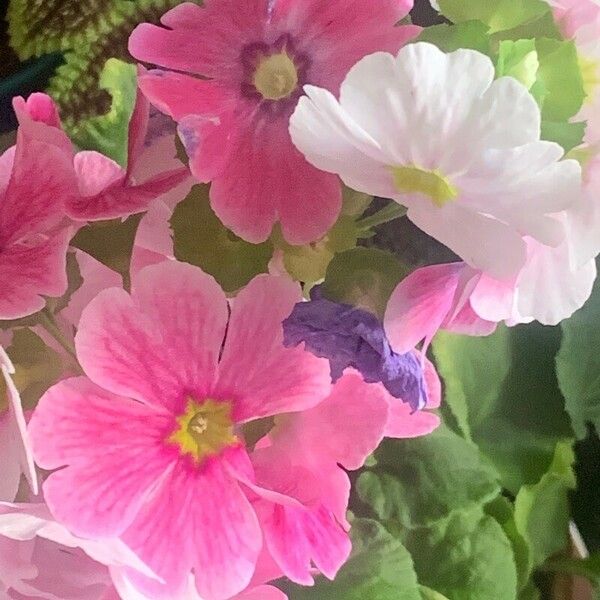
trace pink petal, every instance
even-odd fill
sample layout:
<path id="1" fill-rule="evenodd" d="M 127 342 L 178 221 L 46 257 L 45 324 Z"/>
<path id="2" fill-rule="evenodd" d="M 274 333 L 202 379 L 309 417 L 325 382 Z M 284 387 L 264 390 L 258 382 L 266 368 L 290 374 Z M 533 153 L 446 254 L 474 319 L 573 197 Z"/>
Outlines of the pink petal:
<path id="1" fill-rule="evenodd" d="M 31 238 L 25 243 L 12 244 L 0 250 L 0 280 L 2 284 L 0 291 L 0 319 L 17 319 L 41 310 L 47 304 L 43 296 L 60 297 L 67 289 L 66 260 L 67 248 L 72 235 L 71 229 L 64 229 L 51 237 L 41 235 Z"/>
<path id="2" fill-rule="evenodd" d="M 463 268 L 463 263 L 442 264 L 417 269 L 397 285 L 389 300 L 384 319 L 384 324 L 387 336 L 394 350 L 399 353 L 411 351 L 422 339 L 433 337 L 451 311 L 460 275 Z"/>
<path id="3" fill-rule="evenodd" d="M 243 592 L 234 598 L 234 600 L 288 600 L 288 597 L 280 590 L 272 586 L 268 586 L 259 586 Z"/>
<path id="4" fill-rule="evenodd" d="M 12 501 L 16 498 L 21 478 L 21 467 L 19 458 L 19 440 L 15 438 L 15 430 L 9 410 L 0 415 L 0 454 L 2 457 L 2 477 L 0 480 L 0 500 L 7 501 Z"/>
<path id="5" fill-rule="evenodd" d="M 195 570 L 196 586 L 200 596 L 219 600 L 228 598 L 244 589 L 250 581 L 262 542 L 256 515 L 237 483 L 222 468 L 218 460 L 205 462 L 201 471 L 189 471 L 182 462 L 165 481 L 160 491 L 145 506 L 124 536 L 126 543 L 159 575 L 167 582 L 167 588 L 182 588 L 193 565 Z M 160 593 L 160 588 L 141 578 L 131 578 L 142 591 Z"/>
<path id="6" fill-rule="evenodd" d="M 92 380 L 110 391 L 161 407 L 178 408 L 189 393 L 197 398 L 205 398 L 211 393 L 216 375 L 217 362 L 227 322 L 227 304 L 224 294 L 214 279 L 195 267 L 184 263 L 166 262 L 143 269 L 135 278 L 132 297 L 122 290 L 115 288 L 101 292 L 83 312 L 76 338 L 77 353 L 84 370 Z"/>
<path id="7" fill-rule="evenodd" d="M 442 391 L 442 386 L 440 378 L 434 364 L 426 357 L 424 357 L 424 377 L 426 386 L 427 396 L 426 408 L 432 409 L 439 408 L 441 403 Z"/>
<path id="8" fill-rule="evenodd" d="M 31 419 L 29 431 L 37 464 L 42 468 L 50 470 L 66 466 L 50 475 L 43 485 L 45 499 L 54 517 L 76 535 L 97 538 L 118 536 L 131 524 L 156 484 L 168 471 L 172 455 L 164 452 L 164 438 L 172 425 L 172 417 L 131 400 L 116 396 L 101 389 L 85 378 L 81 377 L 63 381 L 51 388 L 42 398 Z"/>
<path id="9" fill-rule="evenodd" d="M 388 394 L 382 386 L 365 383 L 361 375 L 349 369 L 335 384 L 331 394 L 314 408 L 287 416 L 271 433 L 273 443 L 278 449 L 285 448 L 285 452 L 306 464 L 312 465 L 318 469 L 327 463 L 333 466 L 339 463 L 347 469 L 354 470 L 360 468 L 366 459 L 377 447 L 383 438 L 385 425 L 388 419 Z"/>
<path id="10" fill-rule="evenodd" d="M 340 85 L 351 67 L 363 57 L 378 51 L 385 51 L 395 55 L 404 44 L 419 34 L 421 28 L 414 25 L 395 27 L 399 21 L 407 16 L 413 5 L 413 0 L 376 0 L 366 4 L 360 0 L 309 0 L 299 3 L 294 0 L 279 0 L 275 3 L 273 20 L 290 33 L 298 42 L 300 49 L 305 51 L 315 62 L 311 74 L 310 83 L 337 93 Z M 350 30 L 354 35 L 347 35 Z"/>
<path id="11" fill-rule="evenodd" d="M 150 105 L 147 99 L 138 87 L 136 95 L 136 100 L 133 112 L 129 122 L 128 133 L 127 175 L 130 175 L 143 150 L 145 140 L 148 128 L 149 121 Z M 143 67 L 138 66 L 137 74 L 138 78 L 144 73 Z"/>
<path id="12" fill-rule="evenodd" d="M 81 195 L 85 198 L 96 196 L 111 186 L 124 182 L 126 174 L 120 165 L 113 160 L 96 151 L 81 151 L 76 154 L 74 158 L 74 167 L 77 175 L 79 188 Z"/>
<path id="13" fill-rule="evenodd" d="M 232 0 L 208 0 L 202 8 L 188 2 L 179 5 L 165 14 L 160 20 L 166 28 L 145 24 L 138 25 L 129 38 L 129 52 L 139 60 L 179 71 L 185 71 L 217 79 L 241 82 L 241 67 L 240 55 L 242 48 L 247 44 L 262 39 L 268 16 L 268 0 L 247 0 L 242 3 Z"/>
<path id="14" fill-rule="evenodd" d="M 393 438 L 412 438 L 422 436 L 432 432 L 440 425 L 440 419 L 436 414 L 425 411 L 425 410 L 413 412 L 408 404 L 401 402 L 396 399 L 390 398 L 390 408 L 389 419 L 386 425 L 385 436 Z"/>
<path id="15" fill-rule="evenodd" d="M 330 388 L 329 364 L 327 360 L 318 358 L 300 348 L 284 348 L 283 341 L 282 320 L 290 314 L 295 303 L 300 300 L 300 288 L 288 278 L 265 275 L 258 275 L 233 299 L 228 332 L 219 369 L 219 389 L 234 399 L 234 419 L 239 422 L 291 411 L 304 409 L 314 405 L 326 396 Z"/>
<path id="16" fill-rule="evenodd" d="M 258 132 L 252 120 L 240 126 L 238 141 L 222 174 L 214 180 L 210 191 L 211 205 L 223 223 L 241 237 L 253 243 L 263 242 L 269 235 L 276 220 L 280 219 L 285 240 L 293 244 L 305 244 L 321 238 L 337 219 L 341 208 L 341 188 L 337 177 L 314 168 L 293 145 L 289 136 L 287 119 L 280 118 L 270 122 L 264 122 Z"/>
<path id="17" fill-rule="evenodd" d="M 69 156 L 57 148 L 45 143 L 28 138 L 21 129 L 18 133 L 16 148 L 11 176 L 2 201 L 2 209 L 0 213 L 0 245 L 5 246 L 27 235 L 45 232 L 50 228 L 56 226 L 64 217 L 64 206 L 76 192 L 75 177 Z"/>

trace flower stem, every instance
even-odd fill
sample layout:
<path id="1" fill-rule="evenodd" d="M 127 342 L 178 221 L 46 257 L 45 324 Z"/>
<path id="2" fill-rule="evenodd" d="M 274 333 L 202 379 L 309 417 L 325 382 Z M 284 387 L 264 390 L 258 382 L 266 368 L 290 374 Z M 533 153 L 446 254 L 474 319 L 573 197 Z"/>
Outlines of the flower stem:
<path id="1" fill-rule="evenodd" d="M 395 202 L 392 202 L 377 212 L 356 222 L 358 229 L 363 231 L 388 222 L 401 217 L 405 216 L 407 212 L 407 208 Z"/>

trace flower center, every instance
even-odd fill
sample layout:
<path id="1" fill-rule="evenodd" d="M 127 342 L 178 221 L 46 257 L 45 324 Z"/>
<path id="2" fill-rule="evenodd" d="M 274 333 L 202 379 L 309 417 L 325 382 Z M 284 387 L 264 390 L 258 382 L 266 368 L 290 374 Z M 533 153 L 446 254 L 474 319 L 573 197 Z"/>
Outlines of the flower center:
<path id="1" fill-rule="evenodd" d="M 218 454 L 227 447 L 237 443 L 238 439 L 234 433 L 234 426 L 231 416 L 231 406 L 230 402 L 207 399 L 201 402 L 188 398 L 185 412 L 177 418 L 177 429 L 169 436 L 168 441 L 177 445 L 183 455 L 190 455 L 198 464 L 205 458 Z"/>
<path id="2" fill-rule="evenodd" d="M 449 180 L 436 170 L 428 170 L 413 166 L 395 166 L 391 168 L 395 187 L 398 192 L 410 194 L 415 193 L 420 193 L 429 197 L 436 206 L 441 207 L 453 200 L 458 196 L 458 191 Z"/>
<path id="3" fill-rule="evenodd" d="M 296 89 L 298 85 L 298 72 L 294 62 L 285 50 L 278 53 L 265 56 L 260 60 L 254 73 L 253 79 L 253 83 L 258 92 L 266 99 L 271 100 L 279 100 L 289 97 Z"/>

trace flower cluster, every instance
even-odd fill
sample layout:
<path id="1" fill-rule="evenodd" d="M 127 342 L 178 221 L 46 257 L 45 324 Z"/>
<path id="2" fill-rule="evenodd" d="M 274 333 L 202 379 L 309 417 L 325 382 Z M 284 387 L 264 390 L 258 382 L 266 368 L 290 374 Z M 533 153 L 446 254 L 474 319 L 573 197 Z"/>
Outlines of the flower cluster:
<path id="1" fill-rule="evenodd" d="M 0 482 L 0 593 L 1 597 L 94 600 L 285 600 L 281 580 L 309 587 L 322 577 L 333 580 L 351 555 L 353 477 L 386 438 L 418 438 L 438 429 L 442 385 L 426 351 L 438 330 L 485 337 L 498 328 L 536 321 L 553 326 L 583 307 L 593 288 L 600 240 L 600 6 L 592 0 L 557 0 L 551 3 L 556 30 L 577 50 L 582 101 L 559 125 L 570 133 L 586 120 L 585 135 L 570 147 L 548 134 L 548 106 L 556 89 L 541 89 L 536 48 L 523 55 L 511 45 L 503 62 L 471 48 L 447 50 L 417 38 L 422 29 L 409 23 L 412 0 L 205 0 L 202 6 L 185 1 L 162 16 L 161 25 L 139 24 L 129 38 L 129 52 L 139 63 L 122 165 L 97 148 L 76 149 L 62 127 L 55 101 L 39 92 L 12 102 L 19 124 L 15 145 L 0 155 Z M 399 254 L 377 248 L 379 225 L 395 225 L 403 217 L 457 257 L 455 261 L 409 267 Z M 17 351 L 28 335 L 43 356 L 36 368 Z M 166 116 L 158 136 L 149 125 L 151 113 Z M 369 206 L 374 196 L 388 201 L 378 213 Z"/>

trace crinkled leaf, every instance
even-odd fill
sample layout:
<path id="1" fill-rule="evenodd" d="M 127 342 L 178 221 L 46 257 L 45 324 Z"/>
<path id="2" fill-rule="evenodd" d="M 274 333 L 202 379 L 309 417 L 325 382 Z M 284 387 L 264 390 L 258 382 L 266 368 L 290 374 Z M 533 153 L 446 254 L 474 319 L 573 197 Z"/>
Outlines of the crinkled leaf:
<path id="1" fill-rule="evenodd" d="M 500 492 L 496 472 L 484 459 L 475 446 L 442 425 L 434 432 L 425 437 L 408 440 L 385 440 L 375 452 L 376 466 L 366 469 L 358 478 L 356 489 L 361 501 L 370 507 L 377 518 L 393 529 L 425 527 L 444 520 L 454 511 L 472 509 L 493 500 Z"/>
<path id="2" fill-rule="evenodd" d="M 514 516 L 517 529 L 527 542 L 531 551 L 530 561 L 533 566 L 540 566 L 549 556 L 566 547 L 568 539 L 568 527 L 570 515 L 568 491 L 576 486 L 576 482 L 572 467 L 575 457 L 571 445 L 565 442 L 557 445 L 553 463 L 537 484 L 524 486 L 518 493 L 515 502 L 515 511 Z"/>
<path id="3" fill-rule="evenodd" d="M 500 525 L 491 517 L 483 514 L 480 506 L 469 511 L 456 511 L 447 519 L 430 528 L 414 530 L 405 533 L 403 540 L 413 559 L 418 578 L 421 583 L 438 591 L 453 600 L 514 600 L 517 593 L 517 576 L 511 545 Z M 456 479 L 456 486 L 460 485 L 460 479 Z"/>
<path id="4" fill-rule="evenodd" d="M 283 586 L 290 600 L 421 600 L 421 595 L 410 555 L 400 542 L 375 521 L 363 519 L 353 521 L 351 532 L 353 547 L 352 555 L 337 575 L 334 581 L 329 581 L 321 577 L 317 579 L 314 587 L 302 587 L 289 584 Z"/>
<path id="5" fill-rule="evenodd" d="M 579 438 L 585 438 L 587 431 L 586 423 L 595 424 L 596 430 L 600 432 L 600 354 L 598 350 L 600 343 L 600 280 L 596 280 L 591 297 L 586 304 L 569 319 L 562 322 L 563 339 L 556 361 L 559 384 L 566 400 L 566 409 L 570 416 L 575 432 Z"/>
<path id="6" fill-rule="evenodd" d="M 420 587 L 421 596 L 422 600 L 449 600 L 447 597 L 436 591 L 432 589 L 422 585 Z"/>
<path id="7" fill-rule="evenodd" d="M 532 324 L 510 328 L 500 326 L 494 334 L 481 338 L 462 336 L 442 332 L 436 336 L 433 346 L 438 369 L 445 383 L 445 401 L 457 419 L 465 436 L 473 440 L 501 474 L 503 485 L 516 494 L 522 485 L 537 482 L 552 462 L 556 443 L 573 435 L 554 371 L 554 358 L 560 343 L 560 329 Z"/>
<path id="8" fill-rule="evenodd" d="M 453 22 L 461 22 L 475 19 L 483 22 L 489 27 L 491 32 L 506 31 L 539 18 L 550 10 L 548 5 L 541 0 L 439 0 L 440 9 L 443 15 Z"/>
<path id="9" fill-rule="evenodd" d="M 127 167 L 128 139 L 128 126 L 135 106 L 137 89 L 137 78 L 135 66 L 116 59 L 109 59 L 106 63 L 100 76 L 99 83 L 100 88 L 108 91 L 112 99 L 110 110 L 105 114 L 86 119 L 70 125 L 70 133 L 74 141 L 80 148 L 98 151 L 114 160 L 123 167 Z"/>
<path id="10" fill-rule="evenodd" d="M 208 186 L 195 185 L 187 197 L 177 205 L 170 222 L 173 234 L 175 256 L 179 260 L 201 267 L 204 271 L 214 276 L 226 291 L 232 292 L 244 286 L 256 275 L 267 271 L 269 262 L 274 249 L 270 242 L 254 245 L 242 240 L 227 229 L 212 211 L 208 198 Z"/>
<path id="11" fill-rule="evenodd" d="M 390 253 L 374 248 L 357 247 L 337 254 L 329 264 L 322 288 L 322 293 L 326 298 L 339 302 L 367 309 L 382 317 L 388 300 L 397 284 L 407 275 L 407 269 Z"/>
<path id="12" fill-rule="evenodd" d="M 491 54 L 490 39 L 488 33 L 489 27 L 482 22 L 477 20 L 458 23 L 454 25 L 443 24 L 437 25 L 423 29 L 416 41 L 420 41 L 432 43 L 445 52 L 452 52 L 460 48 L 466 48 L 476 50 L 485 54 Z"/>

